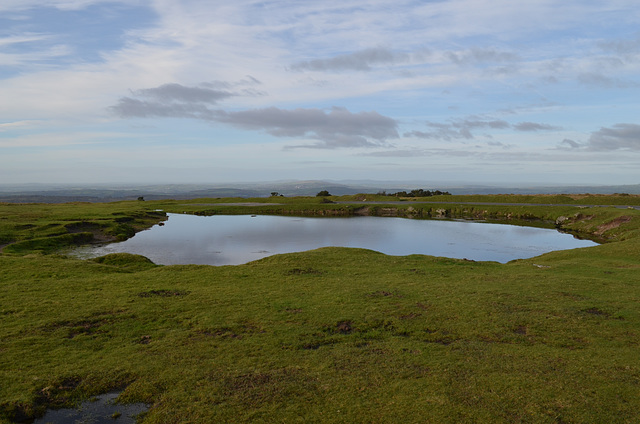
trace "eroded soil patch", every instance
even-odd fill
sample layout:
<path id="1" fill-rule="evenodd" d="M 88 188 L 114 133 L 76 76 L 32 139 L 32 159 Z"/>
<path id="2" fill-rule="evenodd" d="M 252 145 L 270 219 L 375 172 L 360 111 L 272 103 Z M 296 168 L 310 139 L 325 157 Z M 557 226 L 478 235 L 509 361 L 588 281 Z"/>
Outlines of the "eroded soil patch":
<path id="1" fill-rule="evenodd" d="M 81 233 L 91 233 L 93 236 L 93 243 L 103 243 L 115 241 L 116 237 L 109 235 L 104 232 L 104 227 L 99 224 L 90 222 L 78 222 L 65 225 L 67 232 L 72 234 Z"/>
<path id="2" fill-rule="evenodd" d="M 632 220 L 632 216 L 620 216 L 607 223 L 601 225 L 597 227 L 597 229 L 594 233 L 595 235 L 602 236 L 606 232 L 619 227 L 619 226 Z"/>

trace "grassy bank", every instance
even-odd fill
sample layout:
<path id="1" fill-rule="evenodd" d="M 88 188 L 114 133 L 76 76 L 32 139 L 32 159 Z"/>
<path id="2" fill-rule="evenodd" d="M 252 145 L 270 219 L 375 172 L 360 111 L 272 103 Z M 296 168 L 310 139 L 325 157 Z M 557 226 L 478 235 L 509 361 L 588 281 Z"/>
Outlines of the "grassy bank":
<path id="1" fill-rule="evenodd" d="M 152 404 L 144 423 L 213 422 L 566 422 L 630 423 L 640 421 L 640 273 L 640 219 L 636 210 L 558 206 L 350 205 L 321 203 L 318 198 L 276 199 L 279 205 L 237 206 L 248 200 L 220 199 L 174 202 L 123 202 L 111 204 L 0 206 L 0 229 L 6 245 L 0 258 L 0 416 L 6 422 L 39 414 L 48 406 L 65 404 L 114 389 L 123 389 L 122 401 L 144 401 Z M 359 249 L 331 248 L 270 257 L 241 266 L 156 266 L 140 256 L 121 254 L 85 261 L 43 252 L 18 243 L 50 239 L 73 233 L 68 228 L 98 228 L 91 234 L 97 238 L 125 223 L 138 230 L 164 218 L 155 209 L 180 213 L 311 213 L 329 215 L 362 213 L 425 216 L 427 211 L 449 210 L 449 216 L 471 214 L 478 218 L 550 225 L 608 240 L 606 244 L 502 264 L 420 256 L 394 257 Z"/>

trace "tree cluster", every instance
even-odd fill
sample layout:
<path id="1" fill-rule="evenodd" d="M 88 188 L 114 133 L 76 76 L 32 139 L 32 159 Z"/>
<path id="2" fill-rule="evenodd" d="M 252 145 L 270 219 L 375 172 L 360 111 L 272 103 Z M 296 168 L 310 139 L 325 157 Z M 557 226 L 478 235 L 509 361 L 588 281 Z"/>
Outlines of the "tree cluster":
<path id="1" fill-rule="evenodd" d="M 385 192 L 378 193 L 389 196 L 402 197 L 428 197 L 442 195 L 451 195 L 451 193 L 446 191 L 434 190 L 435 191 L 420 189 L 414 189 L 409 192 L 403 191 L 388 194 Z"/>

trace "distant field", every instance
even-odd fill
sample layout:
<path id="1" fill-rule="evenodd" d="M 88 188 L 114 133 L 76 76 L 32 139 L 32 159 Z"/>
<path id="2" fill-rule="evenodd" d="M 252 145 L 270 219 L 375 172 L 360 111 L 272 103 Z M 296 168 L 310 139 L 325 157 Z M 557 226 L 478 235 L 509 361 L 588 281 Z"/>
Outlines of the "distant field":
<path id="1" fill-rule="evenodd" d="M 580 207 L 571 205 L 640 205 L 639 196 L 447 196 L 440 199 L 406 199 L 400 204 L 363 203 L 387 199 L 376 195 L 330 197 L 171 200 L 62 204 L 0 204 L 0 423 L 40 416 L 47 407 L 64 407 L 98 394 L 120 389 L 122 402 L 146 402 L 152 407 L 139 421 L 146 423 L 276 422 L 483 423 L 636 423 L 640 415 L 640 210 L 610 207 Z M 600 246 L 558 252 L 503 264 L 414 255 L 398 258 L 363 249 L 329 248 L 270 257 L 244 265 L 217 267 L 188 265 L 158 266 L 141 256 L 117 254 L 86 261 L 58 255 L 59 248 L 93 240 L 122 240 L 164 219 L 165 212 L 204 214 L 263 213 L 316 216 L 374 215 L 419 218 L 463 218 L 558 228 L 603 242 Z M 556 204 L 552 206 L 516 205 L 512 203 Z M 502 204 L 472 206 L 469 202 Z"/>

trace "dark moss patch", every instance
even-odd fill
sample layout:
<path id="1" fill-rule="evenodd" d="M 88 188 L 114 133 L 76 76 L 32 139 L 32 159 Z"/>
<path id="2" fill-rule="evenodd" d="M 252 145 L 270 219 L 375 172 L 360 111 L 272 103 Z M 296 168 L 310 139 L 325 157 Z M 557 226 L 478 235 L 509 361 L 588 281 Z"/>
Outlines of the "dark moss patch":
<path id="1" fill-rule="evenodd" d="M 403 296 L 397 291 L 378 290 L 378 291 L 370 293 L 365 296 L 369 297 L 374 298 L 395 297 L 397 298 L 401 298 L 405 297 Z"/>
<path id="2" fill-rule="evenodd" d="M 293 314 L 298 314 L 303 312 L 303 309 L 301 308 L 288 308 L 284 310 L 285 312 Z"/>
<path id="3" fill-rule="evenodd" d="M 75 222 L 67 224 L 63 227 L 70 233 L 89 232 L 100 230 L 103 227 L 99 224 L 94 222 L 87 222 L 84 221 L 80 222 Z"/>
<path id="4" fill-rule="evenodd" d="M 331 339 L 320 338 L 312 341 L 304 342 L 300 347 L 304 350 L 316 350 L 324 346 L 329 346 L 337 343 L 337 340 Z"/>
<path id="5" fill-rule="evenodd" d="M 66 337 L 72 339 L 81 335 L 89 335 L 89 336 L 106 333 L 108 332 L 101 327 L 115 323 L 125 318 L 119 313 L 117 314 L 96 314 L 87 318 L 75 320 L 60 320 L 46 325 L 41 328 L 43 332 L 52 332 L 60 330 L 66 331 Z"/>
<path id="6" fill-rule="evenodd" d="M 37 252 L 48 254 L 58 251 L 66 247 L 77 245 L 87 244 L 94 240 L 93 234 L 89 232 L 79 232 L 81 233 L 65 234 L 51 237 L 39 238 L 17 242 L 7 246 L 2 250 L 6 253 L 24 254 L 28 253 Z"/>
<path id="7" fill-rule="evenodd" d="M 435 330 L 426 328 L 424 331 L 425 335 L 423 341 L 427 343 L 434 343 L 444 345 L 449 345 L 461 339 L 454 334 L 446 330 Z"/>
<path id="8" fill-rule="evenodd" d="M 589 315 L 605 317 L 610 317 L 611 313 L 596 307 L 592 307 L 581 310 L 581 312 L 582 312 Z"/>
<path id="9" fill-rule="evenodd" d="M 317 392 L 318 388 L 317 379 L 307 374 L 303 370 L 291 367 L 281 369 L 262 371 L 255 371 L 233 376 L 224 377 L 222 384 L 222 394 L 228 399 L 252 407 L 257 407 L 266 403 L 289 401 L 293 398 L 307 395 Z"/>
<path id="10" fill-rule="evenodd" d="M 135 219 L 134 217 L 126 216 L 122 217 L 119 217 L 115 219 L 116 222 L 121 223 L 125 223 L 134 221 Z"/>
<path id="11" fill-rule="evenodd" d="M 352 321 L 348 320 L 342 320 L 333 325 L 329 325 L 324 327 L 325 333 L 334 334 L 350 334 L 356 330 Z"/>
<path id="12" fill-rule="evenodd" d="M 211 328 L 197 331 L 198 334 L 219 339 L 242 339 L 243 337 L 266 332 L 262 328 L 249 322 L 228 326 L 224 326 Z"/>
<path id="13" fill-rule="evenodd" d="M 185 296 L 189 294 L 189 291 L 181 290 L 176 290 L 160 289 L 158 290 L 151 290 L 143 292 L 138 293 L 138 297 L 146 298 L 153 297 L 172 297 Z"/>
<path id="14" fill-rule="evenodd" d="M 82 382 L 80 377 L 74 376 L 60 379 L 47 386 L 43 387 L 36 392 L 33 403 L 27 404 L 23 403 L 14 405 L 8 410 L 4 411 L 12 422 L 21 423 L 30 423 L 36 418 L 42 416 L 48 408 L 60 409 L 60 408 L 73 406 L 73 393 Z"/>
<path id="15" fill-rule="evenodd" d="M 241 339 L 242 335 L 237 333 L 236 330 L 230 327 L 221 327 L 213 329 L 201 331 L 200 333 L 206 336 L 211 337 L 226 339 Z"/>
<path id="16" fill-rule="evenodd" d="M 419 309 L 424 310 L 426 310 L 425 311 L 429 309 L 429 306 L 421 302 L 417 302 L 416 305 Z"/>
<path id="17" fill-rule="evenodd" d="M 568 292 L 559 292 L 560 295 L 577 301 L 584 300 L 588 299 L 586 298 L 588 297 L 579 294 Z"/>
<path id="18" fill-rule="evenodd" d="M 420 313 L 410 312 L 412 313 L 404 314 L 399 316 L 399 319 L 404 320 L 409 320 L 414 319 L 421 316 L 421 314 Z"/>
<path id="19" fill-rule="evenodd" d="M 295 268 L 291 269 L 286 272 L 286 275 L 322 275 L 324 272 L 320 270 L 314 269 L 310 267 L 306 268 Z"/>

